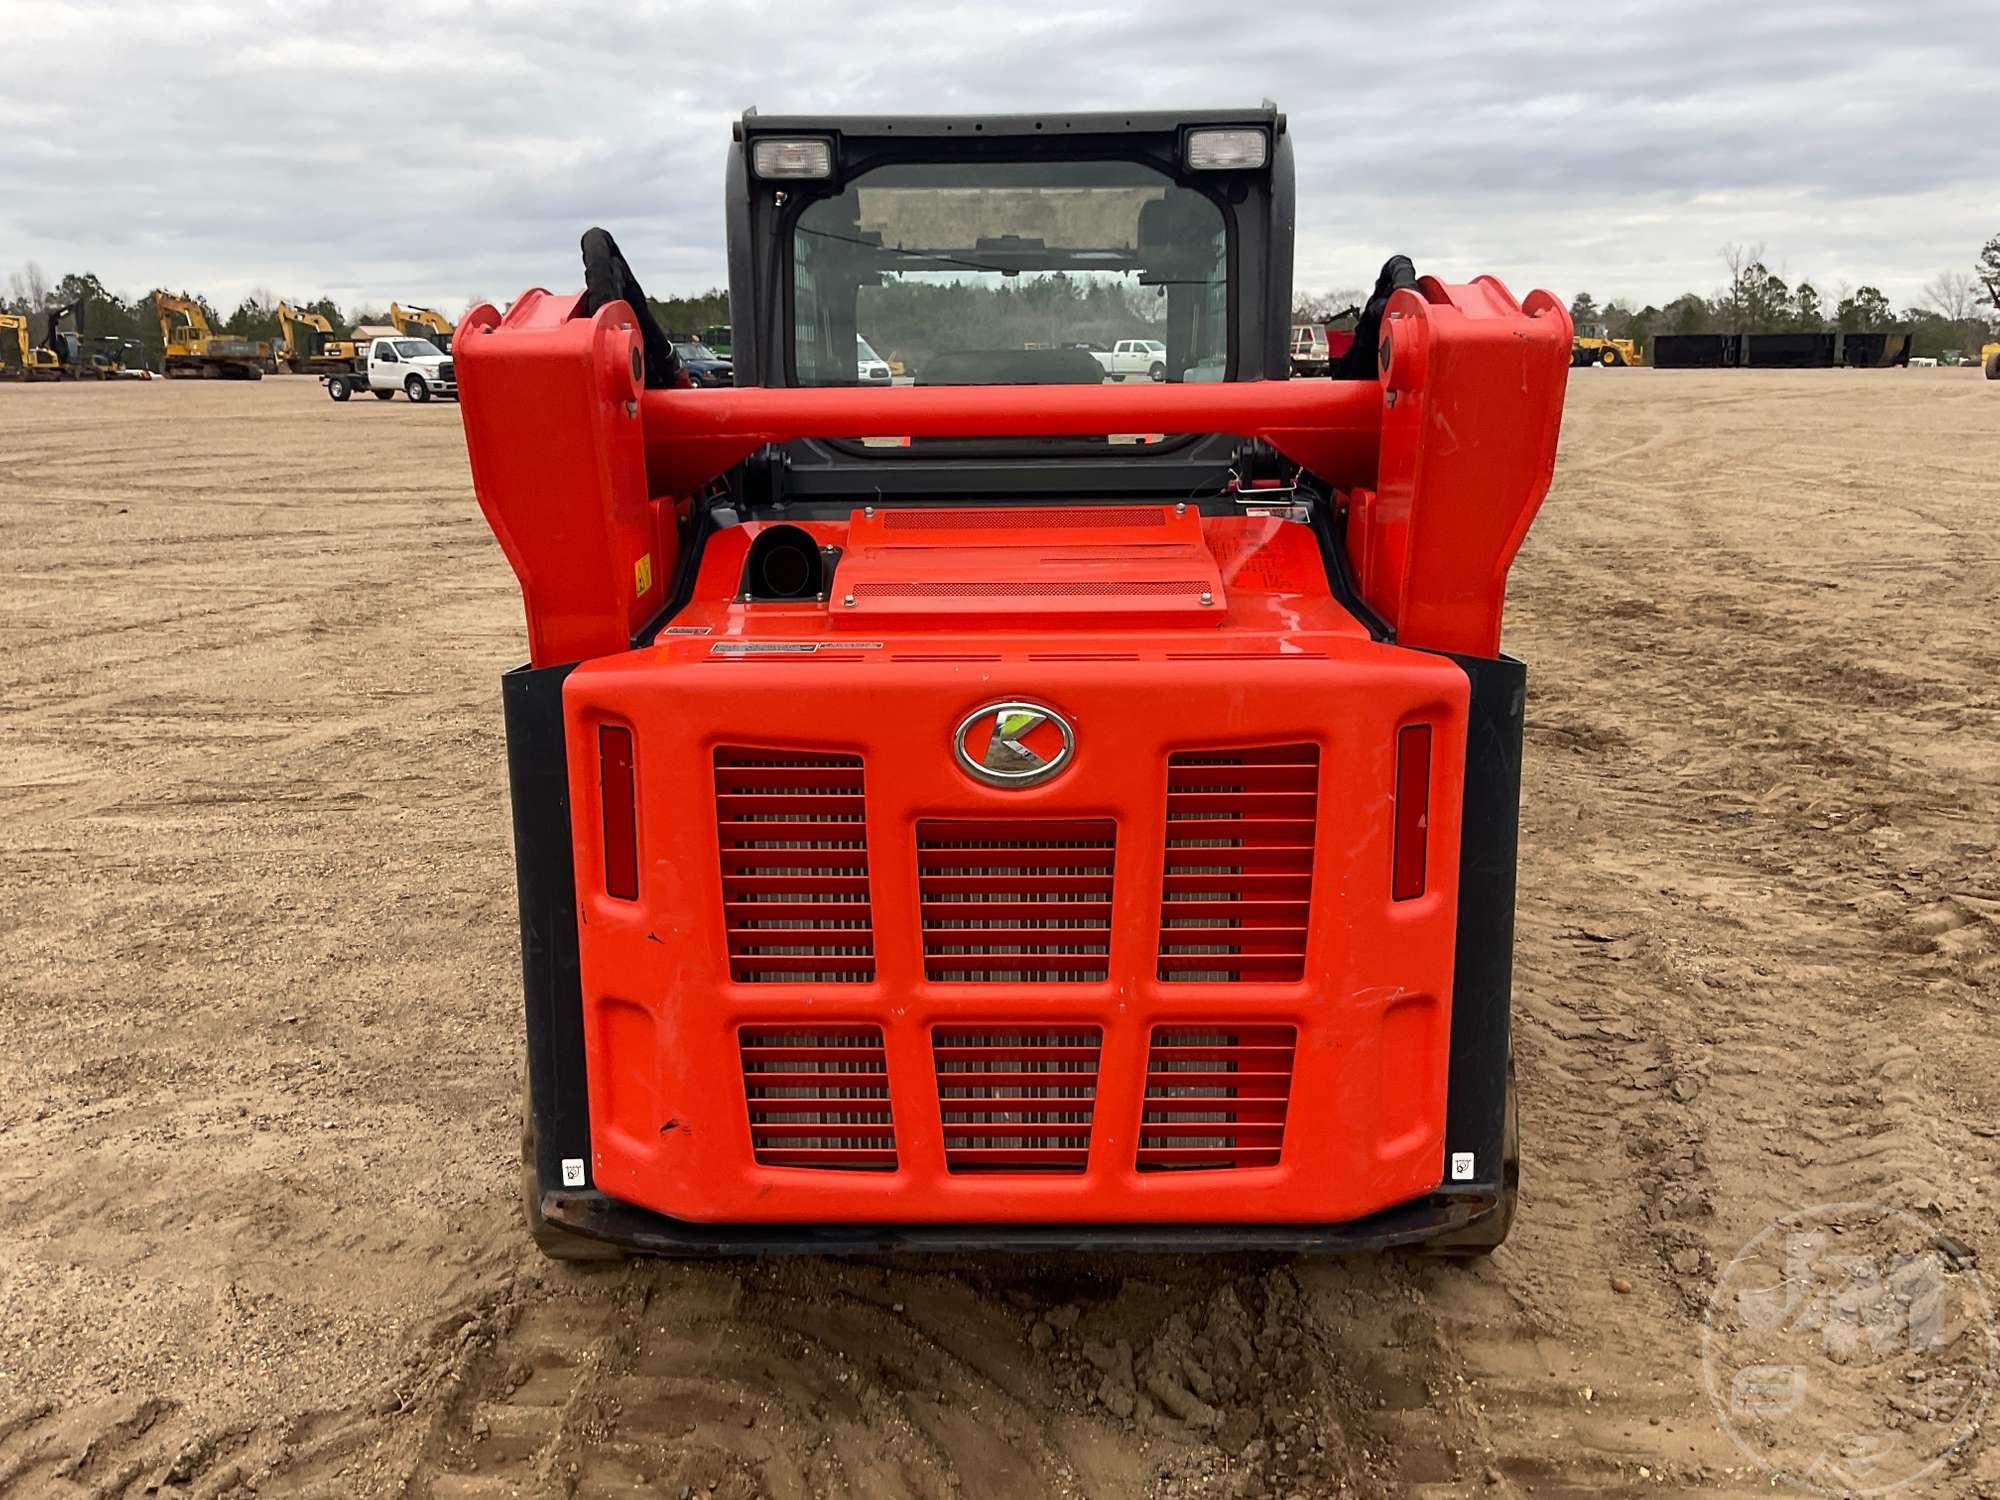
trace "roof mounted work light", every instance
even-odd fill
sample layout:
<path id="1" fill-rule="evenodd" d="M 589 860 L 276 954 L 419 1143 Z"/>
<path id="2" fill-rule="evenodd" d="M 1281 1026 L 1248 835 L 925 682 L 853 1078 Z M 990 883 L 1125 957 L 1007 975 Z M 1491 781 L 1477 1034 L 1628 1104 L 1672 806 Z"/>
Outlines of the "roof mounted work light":
<path id="1" fill-rule="evenodd" d="M 756 174 L 763 179 L 823 179 L 832 176 L 832 150 L 830 141 L 822 138 L 768 139 L 755 141 L 751 159 Z"/>
<path id="2" fill-rule="evenodd" d="M 1186 165 L 1192 170 L 1232 170 L 1259 169 L 1266 165 L 1269 155 L 1269 139 L 1264 129 L 1251 127 L 1197 129 L 1188 131 L 1185 142 Z"/>

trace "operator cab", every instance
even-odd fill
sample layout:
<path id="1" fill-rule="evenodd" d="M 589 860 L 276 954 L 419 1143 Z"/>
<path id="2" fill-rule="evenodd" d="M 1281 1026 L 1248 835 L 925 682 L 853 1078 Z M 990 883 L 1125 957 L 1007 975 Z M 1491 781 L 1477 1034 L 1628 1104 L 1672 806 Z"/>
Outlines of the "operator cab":
<path id="1" fill-rule="evenodd" d="M 912 117 L 766 117 L 749 110 L 736 127 L 728 162 L 727 196 L 735 384 L 767 387 L 1073 385 L 1152 380 L 1168 383 L 1283 378 L 1288 372 L 1293 164 L 1284 118 L 1269 102 L 1253 109 L 1160 113 Z M 758 458 L 772 499 L 1184 494 L 1222 484 L 1242 446 L 1231 436 L 1136 434 L 1090 439 L 900 438 L 795 440 Z"/>

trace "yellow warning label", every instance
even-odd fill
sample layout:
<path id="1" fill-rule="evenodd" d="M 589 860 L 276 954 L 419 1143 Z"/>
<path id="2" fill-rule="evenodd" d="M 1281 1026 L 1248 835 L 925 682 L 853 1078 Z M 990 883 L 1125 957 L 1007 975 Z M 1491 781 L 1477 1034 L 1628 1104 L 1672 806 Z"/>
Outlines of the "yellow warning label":
<path id="1" fill-rule="evenodd" d="M 650 552 L 641 556 L 634 564 L 635 595 L 642 597 L 652 588 L 652 564 Z"/>

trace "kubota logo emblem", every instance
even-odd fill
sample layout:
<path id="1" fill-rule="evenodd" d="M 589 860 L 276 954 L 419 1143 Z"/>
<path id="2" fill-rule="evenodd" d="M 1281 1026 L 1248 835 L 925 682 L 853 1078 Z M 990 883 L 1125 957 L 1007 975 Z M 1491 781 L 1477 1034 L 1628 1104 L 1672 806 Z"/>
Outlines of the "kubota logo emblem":
<path id="1" fill-rule="evenodd" d="M 1054 776 L 1068 764 L 1074 752 L 1074 734 L 1068 723 L 1051 709 L 1031 702 L 1009 702 L 976 711 L 961 722 L 954 737 L 954 752 L 961 767 L 977 779 L 1002 787 L 1024 787 Z"/>

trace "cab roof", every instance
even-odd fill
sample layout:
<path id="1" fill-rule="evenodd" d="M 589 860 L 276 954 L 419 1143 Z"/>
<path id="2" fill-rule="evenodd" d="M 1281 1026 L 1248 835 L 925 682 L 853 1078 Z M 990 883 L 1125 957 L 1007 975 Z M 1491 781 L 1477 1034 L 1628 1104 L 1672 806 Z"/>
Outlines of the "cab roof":
<path id="1" fill-rule="evenodd" d="M 850 138 L 937 138 L 969 135 L 1010 137 L 1169 134 L 1190 126 L 1265 125 L 1282 135 L 1286 121 L 1272 100 L 1253 107 L 1194 110 L 1129 111 L 1058 111 L 1012 114 L 896 115 L 762 115 L 752 106 L 733 129 L 737 140 L 755 134 L 836 132 Z"/>

